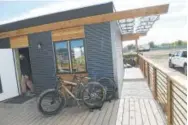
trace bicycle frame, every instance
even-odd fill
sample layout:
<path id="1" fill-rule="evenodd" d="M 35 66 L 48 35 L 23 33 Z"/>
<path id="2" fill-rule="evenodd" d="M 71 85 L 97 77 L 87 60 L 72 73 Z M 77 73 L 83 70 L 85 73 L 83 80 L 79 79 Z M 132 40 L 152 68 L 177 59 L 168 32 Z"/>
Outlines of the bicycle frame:
<path id="1" fill-rule="evenodd" d="M 82 84 L 80 85 L 85 86 L 81 83 L 83 82 L 77 83 L 76 83 L 68 81 L 63 80 L 59 79 L 61 80 L 59 81 L 61 84 L 61 85 L 58 89 L 61 91 L 61 88 L 63 88 L 63 90 L 69 94 L 73 99 L 79 101 L 77 100 L 82 100 L 78 98 L 77 97 L 62 83 L 65 83 L 72 86 L 77 86 L 78 84 Z M 63 92 L 61 92 L 61 93 L 62 93 Z"/>

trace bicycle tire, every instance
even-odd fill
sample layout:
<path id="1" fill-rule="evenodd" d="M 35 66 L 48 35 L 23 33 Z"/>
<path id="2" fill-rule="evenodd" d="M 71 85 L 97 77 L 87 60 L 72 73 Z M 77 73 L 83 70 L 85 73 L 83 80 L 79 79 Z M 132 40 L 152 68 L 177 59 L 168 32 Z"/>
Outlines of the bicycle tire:
<path id="1" fill-rule="evenodd" d="M 57 114 L 61 111 L 62 107 L 63 109 L 66 103 L 66 99 L 65 97 L 60 95 L 57 91 L 56 89 L 50 89 L 46 90 L 40 94 L 40 95 L 37 102 L 39 112 L 40 112 L 44 115 L 55 115 Z M 43 106 L 42 107 L 42 102 L 44 98 L 48 95 L 50 95 L 50 94 L 54 96 L 53 98 L 57 97 L 59 101 L 59 103 L 58 107 L 55 108 L 57 109 L 50 111 L 45 110 Z"/>
<path id="2" fill-rule="evenodd" d="M 96 81 L 98 82 L 104 86 L 106 90 L 106 101 L 110 101 L 116 97 L 117 87 L 117 86 L 114 81 L 114 80 L 111 79 L 107 77 L 102 77 Z"/>
<path id="3" fill-rule="evenodd" d="M 104 101 L 106 97 L 106 93 L 105 89 L 100 83 L 96 82 L 89 82 L 84 88 L 82 94 L 82 99 L 85 105 L 89 108 L 95 108 L 103 105 Z M 86 95 L 88 93 L 90 93 L 89 97 L 90 95 L 90 98 L 92 98 L 94 97 L 91 97 L 93 95 L 95 95 L 97 99 L 95 100 L 90 99 L 90 101 L 92 100 L 92 102 L 88 102 L 87 100 L 86 102 L 85 93 L 86 91 Z M 87 92 L 88 90 L 88 88 L 90 92 Z"/>

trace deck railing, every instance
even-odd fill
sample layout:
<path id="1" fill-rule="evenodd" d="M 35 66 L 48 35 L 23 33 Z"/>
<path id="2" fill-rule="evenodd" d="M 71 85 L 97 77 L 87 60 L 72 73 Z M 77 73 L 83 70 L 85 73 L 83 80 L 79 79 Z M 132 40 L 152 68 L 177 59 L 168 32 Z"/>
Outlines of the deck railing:
<path id="1" fill-rule="evenodd" d="M 167 120 L 167 125 L 186 125 L 187 123 L 187 89 L 186 82 L 187 81 L 183 80 L 177 76 L 172 74 L 170 74 L 170 72 L 163 68 L 159 66 L 155 63 L 152 61 L 141 55 L 138 55 L 139 60 L 138 61 L 140 68 L 143 73 L 145 77 L 148 80 L 148 84 L 151 90 L 154 97 L 161 106 L 166 116 Z"/>

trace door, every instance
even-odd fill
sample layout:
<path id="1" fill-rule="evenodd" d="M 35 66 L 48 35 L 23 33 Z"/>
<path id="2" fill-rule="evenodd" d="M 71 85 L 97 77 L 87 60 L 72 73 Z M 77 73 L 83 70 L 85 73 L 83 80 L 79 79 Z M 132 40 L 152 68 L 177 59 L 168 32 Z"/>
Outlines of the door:
<path id="1" fill-rule="evenodd" d="M 20 94 L 18 94 L 18 89 L 16 75 L 15 67 L 14 62 L 14 58 L 12 49 L 0 49 L 0 72 L 1 86 L 2 92 L 0 94 L 0 101 L 2 101 L 6 99 L 14 97 Z"/>

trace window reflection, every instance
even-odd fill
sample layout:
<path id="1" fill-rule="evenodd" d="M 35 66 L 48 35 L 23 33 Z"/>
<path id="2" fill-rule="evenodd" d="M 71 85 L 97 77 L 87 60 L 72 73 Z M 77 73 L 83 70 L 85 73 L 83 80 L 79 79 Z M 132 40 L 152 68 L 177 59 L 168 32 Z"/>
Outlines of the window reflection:
<path id="1" fill-rule="evenodd" d="M 57 65 L 57 69 L 58 73 L 73 73 L 86 72 L 85 51 L 84 53 L 84 41 L 82 39 L 79 39 L 75 40 L 66 41 L 55 43 L 56 61 Z"/>
<path id="2" fill-rule="evenodd" d="M 71 42 L 70 40 L 71 48 L 72 64 L 72 71 L 75 72 L 84 72 L 86 71 L 85 56 L 84 51 L 84 47 L 83 40 L 72 40 Z"/>
<path id="3" fill-rule="evenodd" d="M 66 41 L 64 42 L 56 43 L 55 46 L 56 50 L 56 54 L 57 68 L 58 72 L 65 73 L 70 73 L 70 66 L 69 61 L 68 46 Z"/>

